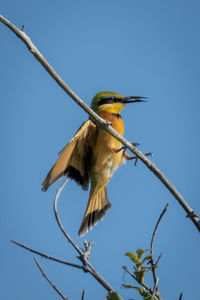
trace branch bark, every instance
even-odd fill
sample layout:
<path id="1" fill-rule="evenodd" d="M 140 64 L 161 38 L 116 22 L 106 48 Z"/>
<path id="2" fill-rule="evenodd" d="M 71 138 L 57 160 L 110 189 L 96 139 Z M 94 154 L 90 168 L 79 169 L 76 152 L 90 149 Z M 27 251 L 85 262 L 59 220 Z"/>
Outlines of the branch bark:
<path id="1" fill-rule="evenodd" d="M 198 216 L 192 209 L 183 197 L 173 185 L 165 176 L 154 163 L 151 162 L 147 157 L 128 141 L 111 127 L 108 122 L 98 116 L 92 109 L 88 107 L 88 105 L 84 103 L 82 99 L 76 95 L 64 81 L 55 71 L 39 51 L 30 39 L 25 33 L 24 31 L 19 29 L 8 20 L 0 14 L 0 21 L 4 24 L 20 38 L 25 44 L 29 50 L 34 56 L 43 66 L 47 71 L 61 87 L 78 105 L 82 107 L 99 126 L 108 132 L 118 140 L 133 153 L 148 167 L 165 186 L 175 198 L 179 203 L 185 211 L 187 215 L 186 216 L 191 219 L 191 220 L 200 233 L 200 221 Z"/>
<path id="2" fill-rule="evenodd" d="M 151 260 L 150 261 L 152 267 L 152 271 L 154 282 L 154 289 L 156 289 L 158 291 L 157 285 L 158 279 L 156 276 L 156 273 L 154 265 L 155 265 L 153 255 L 153 247 L 156 233 L 159 225 L 161 221 L 161 220 L 166 212 L 169 206 L 169 204 L 168 202 L 160 215 L 158 220 L 155 226 L 152 236 L 150 247 L 150 253 L 152 256 Z"/>
<path id="3" fill-rule="evenodd" d="M 57 293 L 63 300 L 68 300 L 70 299 L 64 296 L 64 295 L 56 286 L 48 277 L 46 273 L 45 273 L 43 269 L 36 258 L 34 256 L 34 260 L 36 264 L 43 276 L 49 283 L 54 289 Z"/>
<path id="4" fill-rule="evenodd" d="M 17 245 L 29 251 L 39 255 L 45 258 L 70 266 L 81 269 L 85 272 L 89 272 L 108 292 L 112 292 L 114 291 L 112 287 L 110 285 L 94 268 L 89 262 L 88 260 L 91 248 L 93 244 L 92 242 L 86 243 L 88 242 L 84 241 L 85 249 L 85 250 L 80 249 L 71 238 L 67 232 L 65 230 L 60 220 L 57 210 L 57 203 L 60 195 L 62 191 L 68 180 L 68 178 L 66 178 L 66 179 L 59 189 L 57 190 L 54 201 L 54 212 L 56 220 L 61 230 L 69 242 L 78 253 L 80 255 L 76 257 L 82 262 L 82 265 L 79 265 L 59 259 L 48 255 L 39 251 L 35 250 L 20 243 L 12 240 L 10 241 Z M 45 278 L 49 281 L 46 277 Z"/>
<path id="5" fill-rule="evenodd" d="M 64 264 L 70 266 L 80 269 L 83 269 L 85 271 L 82 265 L 79 265 L 65 261 L 52 256 L 46 254 L 31 248 L 23 244 L 13 240 L 10 241 L 20 247 L 24 248 L 24 249 L 36 254 L 40 255 L 40 256 L 45 258 L 51 260 Z"/>
<path id="6" fill-rule="evenodd" d="M 92 244 L 90 241 L 90 243 L 84 242 L 85 247 L 85 251 L 81 250 L 74 242 L 69 235 L 65 230 L 59 218 L 59 216 L 57 210 L 57 202 L 62 191 L 68 180 L 68 178 L 66 178 L 66 179 L 59 189 L 57 191 L 54 201 L 54 212 L 56 220 L 61 230 L 69 242 L 74 248 L 78 253 L 79 255 L 77 258 L 81 261 L 83 265 L 83 269 L 85 272 L 89 272 L 107 291 L 114 291 L 112 287 L 110 285 L 94 268 L 89 262 L 88 260 L 89 254 Z"/>

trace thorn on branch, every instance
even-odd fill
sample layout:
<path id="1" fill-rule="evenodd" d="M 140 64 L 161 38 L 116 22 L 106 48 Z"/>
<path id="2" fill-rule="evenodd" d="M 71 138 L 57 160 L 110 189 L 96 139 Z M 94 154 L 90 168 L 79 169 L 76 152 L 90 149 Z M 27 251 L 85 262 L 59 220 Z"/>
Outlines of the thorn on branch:
<path id="1" fill-rule="evenodd" d="M 24 27 L 25 29 L 24 25 L 22 25 L 21 30 L 23 32 L 25 32 Z"/>

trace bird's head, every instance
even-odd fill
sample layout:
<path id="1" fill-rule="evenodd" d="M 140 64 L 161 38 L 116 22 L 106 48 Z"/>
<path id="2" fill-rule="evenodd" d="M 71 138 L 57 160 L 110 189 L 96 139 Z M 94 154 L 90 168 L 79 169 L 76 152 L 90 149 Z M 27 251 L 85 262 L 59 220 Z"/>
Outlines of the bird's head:
<path id="1" fill-rule="evenodd" d="M 101 112 L 99 111 L 104 111 L 117 114 L 120 114 L 121 110 L 125 105 L 129 103 L 140 102 L 145 102 L 145 97 L 133 96 L 131 96 L 125 97 L 121 95 L 114 92 L 106 91 L 102 91 L 104 92 L 100 92 L 95 95 L 91 103 L 91 108 L 97 113 Z"/>

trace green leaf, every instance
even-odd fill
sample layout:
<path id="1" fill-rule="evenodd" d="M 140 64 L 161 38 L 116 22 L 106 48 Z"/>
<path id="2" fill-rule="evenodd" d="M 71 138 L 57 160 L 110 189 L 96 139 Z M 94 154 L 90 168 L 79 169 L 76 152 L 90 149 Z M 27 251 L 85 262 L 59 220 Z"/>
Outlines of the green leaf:
<path id="1" fill-rule="evenodd" d="M 146 293 L 143 295 L 143 299 L 146 300 L 152 300 L 152 295 L 150 293 Z"/>
<path id="2" fill-rule="evenodd" d="M 129 257 L 136 265 L 139 265 L 140 263 L 140 261 L 137 255 L 131 252 L 128 252 L 124 254 Z"/>
<path id="3" fill-rule="evenodd" d="M 118 292 L 109 292 L 106 296 L 106 300 L 122 300 L 122 298 L 116 293 Z"/>
<path id="4" fill-rule="evenodd" d="M 126 288 L 132 288 L 138 291 L 141 296 L 143 296 L 145 292 L 144 293 L 144 289 L 142 286 L 142 288 L 132 285 L 125 285 L 124 283 L 123 287 Z"/>
<path id="5" fill-rule="evenodd" d="M 142 259 L 141 265 L 143 265 L 145 261 L 150 260 L 152 258 L 152 254 L 147 255 L 143 260 Z"/>
<path id="6" fill-rule="evenodd" d="M 139 248 L 136 250 L 139 260 L 141 258 L 144 253 L 148 251 L 148 249 L 144 249 L 146 250 Z"/>
<path id="7" fill-rule="evenodd" d="M 144 283 L 144 276 L 147 271 L 145 270 L 139 270 L 141 271 L 136 270 L 134 273 L 137 279 L 140 283 Z"/>
<path id="8" fill-rule="evenodd" d="M 133 285 L 127 284 L 128 285 L 124 284 L 123 287 L 126 288 L 132 288 L 138 291 L 139 293 L 141 289 L 141 288 L 138 287 Z"/>
<path id="9" fill-rule="evenodd" d="M 152 298 L 152 297 L 151 293 L 147 292 L 149 293 L 145 292 L 144 292 L 143 296 L 142 294 L 144 300 L 153 300 L 159 300 L 157 296 L 154 296 L 153 299 Z"/>

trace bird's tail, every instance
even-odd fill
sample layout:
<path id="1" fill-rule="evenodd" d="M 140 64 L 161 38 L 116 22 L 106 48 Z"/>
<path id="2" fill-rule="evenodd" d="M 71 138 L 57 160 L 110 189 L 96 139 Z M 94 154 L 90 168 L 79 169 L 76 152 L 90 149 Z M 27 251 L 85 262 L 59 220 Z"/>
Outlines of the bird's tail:
<path id="1" fill-rule="evenodd" d="M 93 226 L 97 224 L 99 220 L 101 220 L 104 216 L 106 212 L 111 206 L 110 202 L 108 201 L 106 188 L 105 186 L 103 187 L 97 191 L 91 191 L 86 211 L 81 225 L 78 234 L 80 236 L 82 236 L 88 232 Z"/>

